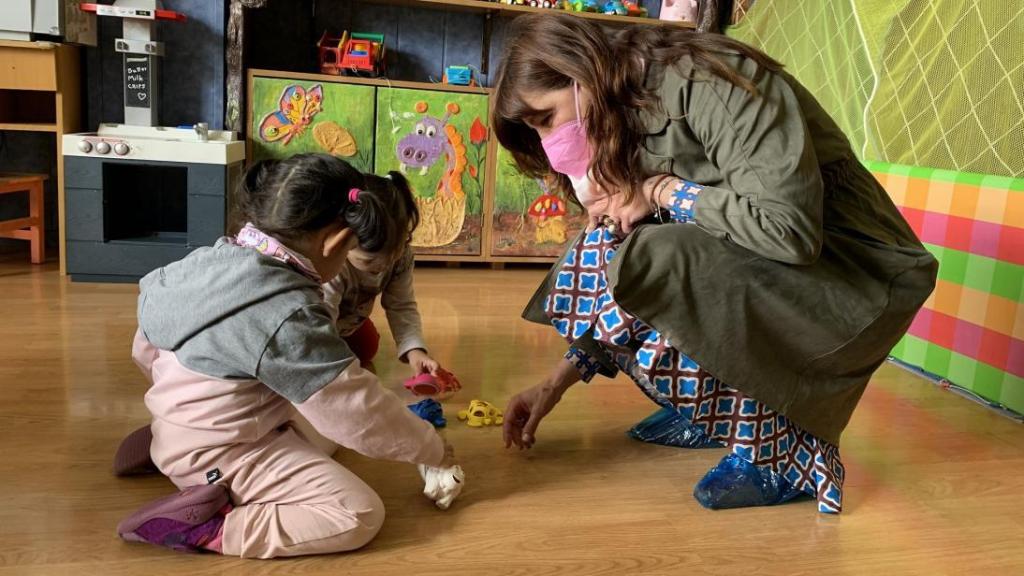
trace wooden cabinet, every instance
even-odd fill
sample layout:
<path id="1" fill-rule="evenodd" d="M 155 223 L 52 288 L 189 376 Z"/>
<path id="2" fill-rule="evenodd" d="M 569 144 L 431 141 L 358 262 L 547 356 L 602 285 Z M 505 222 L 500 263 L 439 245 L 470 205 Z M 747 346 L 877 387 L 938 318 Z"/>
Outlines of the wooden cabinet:
<path id="1" fill-rule="evenodd" d="M 78 47 L 46 42 L 0 41 L 0 130 L 55 133 L 57 176 L 57 197 L 60 246 L 65 246 L 65 219 L 64 172 L 61 145 L 63 134 L 81 131 L 81 98 L 80 54 Z M 63 248 L 60 254 L 61 273 L 65 271 L 65 256 Z"/>
<path id="2" fill-rule="evenodd" d="M 507 152 L 499 147 L 490 130 L 489 109 L 491 89 L 262 70 L 249 70 L 248 159 L 281 158 L 304 152 L 325 152 L 344 158 L 361 170 L 384 174 L 394 170 L 403 172 L 414 190 L 422 220 L 412 239 L 419 260 L 507 262 L 551 262 L 563 254 L 567 243 L 585 226 L 581 209 L 549 194 L 543 183 L 520 175 Z"/>
<path id="3" fill-rule="evenodd" d="M 327 152 L 344 158 L 359 170 L 373 171 L 375 87 L 322 81 L 318 79 L 279 77 L 253 77 L 250 93 L 252 114 L 249 123 L 249 149 L 247 157 L 253 161 L 269 158 L 282 158 L 303 152 Z"/>
<path id="4" fill-rule="evenodd" d="M 412 243 L 418 255 L 457 256 L 482 256 L 484 240 L 483 205 L 489 168 L 488 149 L 488 95 L 434 90 L 379 87 L 377 91 L 377 123 L 375 137 L 375 172 L 382 175 L 395 170 L 404 173 L 414 192 L 420 214 L 420 225 L 414 233 Z"/>

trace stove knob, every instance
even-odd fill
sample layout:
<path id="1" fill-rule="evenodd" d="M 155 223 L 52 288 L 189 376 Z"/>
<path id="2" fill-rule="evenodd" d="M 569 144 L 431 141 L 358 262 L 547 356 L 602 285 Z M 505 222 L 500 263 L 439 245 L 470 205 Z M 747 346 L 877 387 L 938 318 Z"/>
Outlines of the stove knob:
<path id="1" fill-rule="evenodd" d="M 114 151 L 116 155 L 122 156 L 126 155 L 130 150 L 129 146 L 126 143 L 121 142 L 114 144 Z"/>
<path id="2" fill-rule="evenodd" d="M 97 143 L 95 147 L 97 153 L 102 154 L 107 154 L 110 152 L 111 148 L 110 144 L 104 141 L 100 141 L 102 142 Z"/>
<path id="3" fill-rule="evenodd" d="M 78 142 L 77 147 L 80 151 L 84 153 L 88 153 L 92 151 L 93 147 L 92 143 L 86 140 L 82 140 Z"/>

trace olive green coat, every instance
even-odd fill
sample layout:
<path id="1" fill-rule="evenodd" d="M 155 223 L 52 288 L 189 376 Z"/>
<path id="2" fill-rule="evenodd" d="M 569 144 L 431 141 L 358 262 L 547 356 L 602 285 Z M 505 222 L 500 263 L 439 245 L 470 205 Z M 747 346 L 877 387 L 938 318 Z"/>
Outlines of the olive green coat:
<path id="1" fill-rule="evenodd" d="M 934 286 L 937 267 L 883 189 L 855 158 L 846 137 L 812 96 L 787 73 L 768 73 L 757 82 L 759 97 L 717 78 L 690 79 L 692 63 L 686 58 L 677 67 L 653 67 L 647 73 L 647 84 L 660 92 L 664 110 L 642 114 L 648 134 L 645 144 L 645 168 L 651 175 L 669 173 L 705 186 L 695 207 L 695 225 L 670 224 L 641 226 L 625 240 L 608 269 L 613 298 L 626 310 L 668 336 L 673 345 L 729 385 L 775 409 L 818 437 L 836 445 L 869 379 L 905 331 Z M 554 275 L 549 275 L 523 314 L 526 319 L 547 323 L 542 304 Z M 753 78 L 754 63 L 735 54 L 722 56 L 746 77 Z M 614 364 L 586 336 L 576 343 L 614 371 Z"/>

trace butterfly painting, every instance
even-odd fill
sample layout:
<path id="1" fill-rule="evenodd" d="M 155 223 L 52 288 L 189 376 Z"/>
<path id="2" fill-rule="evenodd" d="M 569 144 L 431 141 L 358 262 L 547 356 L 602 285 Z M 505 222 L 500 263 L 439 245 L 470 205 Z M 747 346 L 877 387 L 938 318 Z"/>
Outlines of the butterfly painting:
<path id="1" fill-rule="evenodd" d="M 279 110 L 269 113 L 262 119 L 259 129 L 259 135 L 262 140 L 268 142 L 280 142 L 285 146 L 297 135 L 302 133 L 311 122 L 314 116 L 321 111 L 324 96 L 322 85 L 318 84 L 306 89 L 298 85 L 290 85 L 284 89 L 279 101 Z"/>

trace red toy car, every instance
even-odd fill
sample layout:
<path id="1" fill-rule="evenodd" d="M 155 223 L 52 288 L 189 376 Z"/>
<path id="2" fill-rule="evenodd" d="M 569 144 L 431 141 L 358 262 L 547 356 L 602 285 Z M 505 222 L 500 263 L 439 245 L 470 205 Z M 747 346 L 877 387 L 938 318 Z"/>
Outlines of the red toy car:
<path id="1" fill-rule="evenodd" d="M 321 73 L 337 75 L 350 75 L 368 77 L 377 77 L 383 73 L 385 51 L 383 34 L 351 33 L 345 33 L 340 37 L 332 37 L 325 31 L 318 44 Z"/>
<path id="2" fill-rule="evenodd" d="M 384 34 L 371 34 L 353 33 L 344 46 L 341 61 L 339 66 L 343 74 L 362 76 L 376 77 L 382 72 L 384 56 Z"/>

